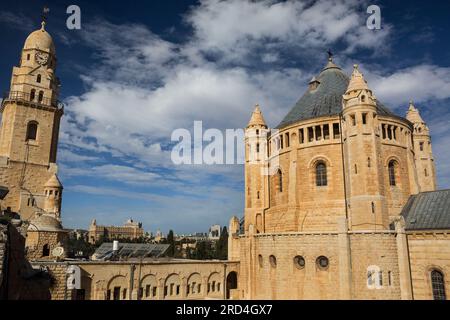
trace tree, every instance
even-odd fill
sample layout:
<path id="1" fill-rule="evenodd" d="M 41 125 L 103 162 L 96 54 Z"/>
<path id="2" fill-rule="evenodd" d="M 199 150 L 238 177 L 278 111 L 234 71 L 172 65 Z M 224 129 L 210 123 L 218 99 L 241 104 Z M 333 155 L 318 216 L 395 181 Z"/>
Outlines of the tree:
<path id="1" fill-rule="evenodd" d="M 208 241 L 198 241 L 196 245 L 194 256 L 195 259 L 199 260 L 203 260 L 212 259 L 214 255 L 214 253 L 211 247 L 211 243 Z"/>
<path id="2" fill-rule="evenodd" d="M 218 259 L 222 260 L 226 260 L 228 256 L 228 234 L 226 226 L 222 228 L 222 232 L 220 236 L 218 241 L 216 242 L 215 251 L 215 258 Z"/>
<path id="3" fill-rule="evenodd" d="M 167 255 L 170 257 L 174 257 L 175 253 L 175 243 L 173 230 L 170 230 L 167 237 L 167 243 L 170 245 L 168 251 L 167 250 Z"/>

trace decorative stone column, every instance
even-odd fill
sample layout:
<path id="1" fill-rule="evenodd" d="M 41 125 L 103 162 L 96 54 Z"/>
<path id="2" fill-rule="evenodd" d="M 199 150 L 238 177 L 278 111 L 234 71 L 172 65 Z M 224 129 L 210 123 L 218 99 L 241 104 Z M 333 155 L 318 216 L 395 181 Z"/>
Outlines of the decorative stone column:
<path id="1" fill-rule="evenodd" d="M 351 273 L 351 251 L 348 230 L 348 220 L 344 217 L 339 217 L 337 222 L 338 224 L 338 241 L 339 263 L 339 295 L 340 299 L 345 300 L 349 300 L 352 298 L 351 291 L 352 284 Z"/>
<path id="2" fill-rule="evenodd" d="M 409 255 L 408 250 L 407 237 L 405 229 L 405 222 L 403 217 L 399 216 L 394 220 L 395 228 L 397 235 L 396 239 L 397 245 L 397 251 L 399 271 L 399 275 L 401 295 L 401 300 L 413 300 L 412 292 L 411 277 L 411 273 L 409 261 Z"/>

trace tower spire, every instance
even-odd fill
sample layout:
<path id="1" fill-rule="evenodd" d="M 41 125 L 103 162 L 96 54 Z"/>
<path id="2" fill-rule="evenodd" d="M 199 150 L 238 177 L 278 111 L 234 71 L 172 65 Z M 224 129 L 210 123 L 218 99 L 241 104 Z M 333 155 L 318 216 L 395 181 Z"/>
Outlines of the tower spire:
<path id="1" fill-rule="evenodd" d="M 247 127 L 256 126 L 258 126 L 267 127 L 267 126 L 261 111 L 260 108 L 259 104 L 256 104 L 250 120 Z"/>
<path id="2" fill-rule="evenodd" d="M 419 111 L 415 106 L 413 101 L 411 98 L 409 105 L 408 111 L 407 112 L 406 119 L 415 124 L 423 124 L 425 123 L 421 116 Z"/>
<path id="3" fill-rule="evenodd" d="M 351 77 L 347 91 L 347 93 L 356 90 L 369 90 L 369 88 L 367 84 L 367 82 L 364 78 L 363 74 L 359 71 L 359 66 L 355 63 L 353 67 L 354 68 Z"/>

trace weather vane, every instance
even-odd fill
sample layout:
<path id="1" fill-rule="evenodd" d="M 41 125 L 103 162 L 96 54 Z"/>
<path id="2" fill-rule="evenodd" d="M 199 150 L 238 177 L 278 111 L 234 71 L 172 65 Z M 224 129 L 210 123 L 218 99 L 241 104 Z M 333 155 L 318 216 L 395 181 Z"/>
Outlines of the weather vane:
<path id="1" fill-rule="evenodd" d="M 327 53 L 330 60 L 331 60 L 333 56 L 333 52 L 332 54 L 331 49 L 328 49 Z"/>
<path id="2" fill-rule="evenodd" d="M 48 16 L 48 12 L 49 14 L 50 10 L 47 6 L 44 6 L 42 14 L 42 20 L 43 22 L 47 22 Z"/>

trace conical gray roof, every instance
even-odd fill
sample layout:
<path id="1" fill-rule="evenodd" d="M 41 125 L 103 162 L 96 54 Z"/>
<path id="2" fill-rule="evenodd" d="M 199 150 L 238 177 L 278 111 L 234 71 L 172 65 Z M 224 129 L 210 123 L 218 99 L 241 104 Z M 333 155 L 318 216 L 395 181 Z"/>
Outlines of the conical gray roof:
<path id="1" fill-rule="evenodd" d="M 300 98 L 296 104 L 276 128 L 280 129 L 296 122 L 316 118 L 327 116 L 338 115 L 342 110 L 342 98 L 349 84 L 349 78 L 331 59 L 326 66 L 316 78 L 320 83 L 318 87 L 313 90 L 309 90 Z M 394 115 L 390 110 L 378 101 L 377 102 L 378 113 L 381 115 Z"/>

